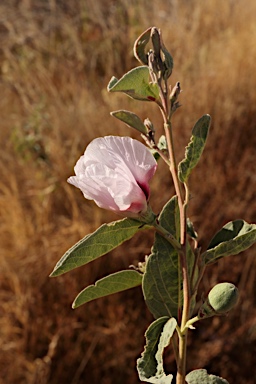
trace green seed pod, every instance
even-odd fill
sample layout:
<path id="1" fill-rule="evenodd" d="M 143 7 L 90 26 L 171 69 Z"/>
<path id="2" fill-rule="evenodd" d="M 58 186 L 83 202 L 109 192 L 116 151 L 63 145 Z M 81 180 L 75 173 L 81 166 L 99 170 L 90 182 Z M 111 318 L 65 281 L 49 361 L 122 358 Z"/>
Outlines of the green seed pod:
<path id="1" fill-rule="evenodd" d="M 207 299 L 203 304 L 199 311 L 199 317 L 201 318 L 208 317 L 216 315 L 222 315 L 228 313 L 236 304 L 238 300 L 238 290 L 234 284 L 228 283 L 219 283 L 211 289 L 208 295 Z"/>

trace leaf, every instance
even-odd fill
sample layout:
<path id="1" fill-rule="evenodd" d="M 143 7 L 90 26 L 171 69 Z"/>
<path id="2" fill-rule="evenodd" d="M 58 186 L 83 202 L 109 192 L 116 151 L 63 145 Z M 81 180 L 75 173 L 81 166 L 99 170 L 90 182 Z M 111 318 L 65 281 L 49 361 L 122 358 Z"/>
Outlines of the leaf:
<path id="1" fill-rule="evenodd" d="M 114 76 L 113 75 L 109 82 L 108 87 L 108 89 L 112 88 L 118 81 L 118 79 Z"/>
<path id="2" fill-rule="evenodd" d="M 103 297 L 126 290 L 137 286 L 141 285 L 142 279 L 142 275 L 136 271 L 132 270 L 125 270 L 115 273 L 114 273 L 99 280 L 94 284 L 96 285 L 91 285 L 87 287 L 77 295 L 72 305 L 73 308 L 76 308 L 88 302 L 98 298 Z"/>
<path id="3" fill-rule="evenodd" d="M 127 240 L 133 237 L 135 233 L 144 228 L 141 222 L 130 218 L 127 218 L 106 224 L 104 224 L 91 234 L 87 235 L 67 251 L 57 263 L 53 271 L 50 276 L 53 277 L 60 275 L 92 261 L 102 256 L 118 246 Z"/>
<path id="4" fill-rule="evenodd" d="M 163 316 L 173 317 L 172 316 L 176 317 L 181 300 L 181 276 L 178 253 L 167 240 L 157 233 L 155 236 L 155 241 L 152 250 L 152 252 L 147 261 L 146 267 L 146 271 L 143 276 L 143 282 L 142 284 L 144 296 L 147 306 L 156 319 Z M 174 196 L 164 207 L 159 217 L 159 221 L 162 226 L 178 239 L 179 239 L 179 210 L 176 196 Z"/>
<path id="5" fill-rule="evenodd" d="M 112 78 L 109 83 L 107 88 L 109 92 L 123 92 L 134 99 L 142 100 L 147 101 L 154 101 L 159 98 L 159 89 L 157 84 L 151 83 L 149 81 L 149 68 L 146 66 L 141 66 L 131 70 L 124 75 L 120 80 L 116 81 L 116 78 Z"/>
<path id="6" fill-rule="evenodd" d="M 157 145 L 160 150 L 163 151 L 167 151 L 168 147 L 167 149 L 167 143 L 165 135 L 161 135 L 160 137 Z"/>
<path id="7" fill-rule="evenodd" d="M 156 233 L 151 255 L 148 258 L 142 284 L 143 292 L 146 303 L 149 309 L 155 318 L 166 316 L 177 318 L 178 312 L 182 305 L 182 276 L 178 252 L 164 237 Z M 159 221 L 162 226 L 178 240 L 179 240 L 180 223 L 178 201 L 175 195 L 164 207 L 159 217 Z M 187 256 L 189 275 L 192 278 L 193 267 L 195 260 L 195 256 L 188 242 L 187 244 Z M 196 279 L 198 272 L 197 267 L 194 272 L 192 286 Z M 191 302 L 191 310 L 195 303 Z"/>
<path id="8" fill-rule="evenodd" d="M 117 111 L 111 112 L 111 115 L 117 118 L 125 123 L 129 126 L 134 128 L 140 132 L 146 135 L 148 133 L 146 128 L 145 126 L 139 117 L 135 114 L 129 111 L 123 110 L 119 110 Z"/>
<path id="9" fill-rule="evenodd" d="M 179 163 L 178 168 L 178 175 L 181 182 L 186 182 L 192 170 L 197 164 L 200 158 L 204 148 L 206 141 L 210 125 L 211 119 L 209 115 L 203 115 L 196 123 L 192 131 L 192 136 L 188 145 L 185 152 L 185 158 Z"/>
<path id="10" fill-rule="evenodd" d="M 229 384 L 228 381 L 218 376 L 212 375 L 211 374 L 209 375 L 205 369 L 199 369 L 192 371 L 188 374 L 187 374 L 185 379 L 186 379 L 187 384 Z"/>
<path id="11" fill-rule="evenodd" d="M 165 375 L 163 365 L 163 354 L 164 350 L 169 344 L 172 336 L 175 330 L 177 323 L 174 318 L 165 317 L 161 317 L 152 323 L 147 330 L 145 335 L 146 337 L 146 346 L 142 355 L 137 361 L 137 368 L 139 375 L 140 380 L 143 381 L 155 384 L 170 384 L 172 381 L 173 375 Z"/>
<path id="12" fill-rule="evenodd" d="M 151 30 L 152 28 L 150 27 L 140 35 L 134 44 L 134 50 L 133 48 L 135 58 L 142 64 L 148 65 L 148 58 L 146 53 L 145 52 L 146 45 L 147 45 L 150 39 L 151 34 Z"/>
<path id="13" fill-rule="evenodd" d="M 159 139 L 157 146 L 160 151 L 161 149 L 161 152 L 167 155 L 168 153 L 166 138 L 164 135 L 161 135 L 161 137 Z M 158 161 L 160 157 L 159 153 L 154 149 L 150 149 L 152 154 L 153 154 L 154 158 Z"/>
<path id="14" fill-rule="evenodd" d="M 209 245 L 207 251 L 202 254 L 206 264 L 210 264 L 223 257 L 231 255 L 235 255 L 240 253 L 248 248 L 256 242 L 256 224 L 249 224 L 243 220 L 239 219 L 228 223 L 214 236 Z"/>

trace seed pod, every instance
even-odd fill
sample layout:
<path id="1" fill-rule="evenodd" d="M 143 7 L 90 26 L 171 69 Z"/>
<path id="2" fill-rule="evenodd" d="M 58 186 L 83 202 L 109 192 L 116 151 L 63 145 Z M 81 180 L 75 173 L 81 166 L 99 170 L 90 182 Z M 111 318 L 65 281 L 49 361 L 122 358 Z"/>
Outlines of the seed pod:
<path id="1" fill-rule="evenodd" d="M 238 290 L 234 284 L 229 283 L 220 283 L 213 287 L 209 293 L 207 299 L 200 308 L 198 317 L 202 318 L 217 315 L 222 315 L 228 313 L 236 304 L 238 300 Z"/>

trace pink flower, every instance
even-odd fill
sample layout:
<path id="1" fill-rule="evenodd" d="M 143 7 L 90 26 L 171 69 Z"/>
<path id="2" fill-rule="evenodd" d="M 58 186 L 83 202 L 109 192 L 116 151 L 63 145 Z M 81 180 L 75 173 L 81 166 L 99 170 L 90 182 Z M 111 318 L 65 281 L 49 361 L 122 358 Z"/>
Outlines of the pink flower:
<path id="1" fill-rule="evenodd" d="M 147 147 L 138 141 L 128 137 L 110 136 L 95 139 L 91 142 L 86 149 L 84 155 L 80 157 L 75 166 L 75 176 L 69 177 L 68 182 L 79 188 L 87 199 L 94 200 L 99 207 L 121 213 L 128 213 L 136 214 L 147 211 L 147 204 L 149 197 L 149 181 L 153 176 L 156 170 L 157 164 L 153 156 Z"/>

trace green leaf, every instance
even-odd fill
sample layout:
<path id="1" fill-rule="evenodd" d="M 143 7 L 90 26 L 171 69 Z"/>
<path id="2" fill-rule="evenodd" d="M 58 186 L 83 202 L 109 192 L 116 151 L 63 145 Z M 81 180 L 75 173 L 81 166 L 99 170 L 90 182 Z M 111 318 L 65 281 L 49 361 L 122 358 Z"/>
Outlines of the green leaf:
<path id="1" fill-rule="evenodd" d="M 167 152 L 168 149 L 167 144 L 166 138 L 165 135 L 161 135 L 160 137 L 157 145 L 160 150 L 166 152 Z"/>
<path id="2" fill-rule="evenodd" d="M 145 126 L 139 117 L 135 114 L 129 111 L 123 110 L 119 110 L 117 111 L 111 112 L 111 115 L 117 118 L 125 123 L 129 126 L 134 128 L 140 132 L 146 135 L 148 133 L 146 128 Z"/>
<path id="3" fill-rule="evenodd" d="M 239 219 L 228 223 L 215 235 L 211 241 L 207 251 L 202 254 L 206 264 L 212 263 L 221 258 L 231 255 L 235 255 L 247 249 L 256 242 L 256 224 L 249 224 L 243 220 Z"/>
<path id="4" fill-rule="evenodd" d="M 174 247 L 160 234 L 156 233 L 152 252 L 147 261 L 146 270 L 143 276 L 143 280 L 142 285 L 145 301 L 149 309 L 155 318 L 166 316 L 177 318 L 179 310 L 182 305 L 182 276 L 179 257 L 178 253 Z M 164 207 L 159 217 L 159 223 L 179 241 L 180 223 L 178 201 L 175 195 Z M 195 256 L 188 242 L 187 244 L 187 258 L 189 274 L 192 279 L 192 272 L 193 274 L 192 288 L 198 274 L 198 267 L 193 273 L 193 268 L 195 261 Z M 191 304 L 191 311 L 195 302 L 194 300 Z"/>
<path id="5" fill-rule="evenodd" d="M 229 384 L 228 381 L 218 376 L 212 375 L 211 374 L 209 375 L 205 369 L 199 369 L 192 371 L 188 374 L 187 374 L 185 379 L 186 379 L 187 384 Z"/>
<path id="6" fill-rule="evenodd" d="M 93 285 L 88 286 L 84 290 L 79 293 L 73 303 L 72 307 L 76 308 L 88 302 L 98 298 L 103 297 L 126 290 L 137 286 L 141 285 L 142 279 L 142 274 L 141 274 L 134 270 L 126 270 L 114 273 L 99 280 Z"/>
<path id="7" fill-rule="evenodd" d="M 145 274 L 143 276 L 143 282 L 142 284 L 144 296 L 147 306 L 156 319 L 163 316 L 173 317 L 172 316 L 176 317 L 181 301 L 181 274 L 178 253 L 170 243 L 160 235 L 156 233 L 152 252 L 147 261 Z M 179 231 L 180 227 L 179 220 L 179 211 L 177 199 L 175 195 L 164 207 L 159 217 L 159 223 L 167 230 L 179 241 Z"/>
<path id="8" fill-rule="evenodd" d="M 200 158 L 204 148 L 206 141 L 210 125 L 211 119 L 209 115 L 203 115 L 196 123 L 192 131 L 192 136 L 188 145 L 185 152 L 185 158 L 179 163 L 178 170 L 178 175 L 181 182 L 186 182 L 192 170 L 197 164 Z"/>
<path id="9" fill-rule="evenodd" d="M 163 354 L 164 350 L 169 344 L 175 330 L 177 323 L 175 319 L 167 317 L 162 317 L 153 322 L 149 327 L 146 332 L 146 346 L 143 353 L 142 352 L 142 357 L 137 360 L 137 368 L 139 375 L 140 380 L 143 381 L 155 384 L 170 384 L 172 381 L 173 375 L 165 375 L 163 365 Z"/>
<path id="10" fill-rule="evenodd" d="M 149 82 L 149 68 L 146 66 L 141 66 L 131 70 L 123 76 L 120 80 L 116 81 L 116 78 L 112 78 L 108 86 L 108 91 L 113 92 L 123 92 L 134 99 L 142 100 L 147 101 L 154 101 L 159 98 L 159 90 L 158 85 L 153 83 Z"/>
<path id="11" fill-rule="evenodd" d="M 145 227 L 141 222 L 130 218 L 126 218 L 124 219 L 106 224 L 104 224 L 91 234 L 87 235 L 67 251 L 58 262 L 50 276 L 53 277 L 60 275 L 92 261 L 102 256 L 134 236 L 137 232 Z"/>
<path id="12" fill-rule="evenodd" d="M 164 135 L 161 135 L 157 144 L 158 149 L 162 151 L 163 153 L 167 155 L 168 153 L 166 138 Z M 154 149 L 150 149 L 152 154 L 153 154 L 154 158 L 158 161 L 160 157 L 159 153 Z"/>
<path id="13" fill-rule="evenodd" d="M 108 89 L 112 88 L 118 81 L 118 79 L 114 76 L 113 75 L 109 82 L 108 87 Z"/>
<path id="14" fill-rule="evenodd" d="M 151 33 L 152 28 L 150 27 L 140 35 L 134 44 L 134 50 L 133 48 L 135 58 L 142 64 L 148 65 L 148 57 L 145 51 L 146 46 L 148 43 L 150 39 Z"/>

